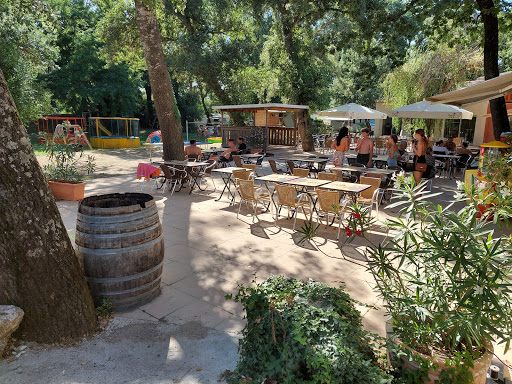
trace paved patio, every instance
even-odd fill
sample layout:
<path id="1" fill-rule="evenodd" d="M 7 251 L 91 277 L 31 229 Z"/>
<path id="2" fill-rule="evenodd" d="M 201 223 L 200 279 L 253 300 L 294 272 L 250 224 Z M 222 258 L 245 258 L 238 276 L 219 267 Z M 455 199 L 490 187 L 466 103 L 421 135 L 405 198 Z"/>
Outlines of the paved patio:
<path id="1" fill-rule="evenodd" d="M 243 206 L 240 219 L 235 218 L 238 205 L 230 205 L 226 196 L 215 202 L 223 182 L 218 178 L 215 193 L 210 180 L 208 191 L 189 194 L 186 188 L 171 197 L 169 193 L 153 192 L 159 212 L 165 241 L 165 262 L 163 268 L 160 297 L 129 312 L 117 313 L 106 331 L 76 347 L 66 349 L 56 348 L 40 354 L 31 351 L 10 364 L 0 362 L 0 383 L 14 383 L 31 381 L 48 383 L 89 382 L 116 383 L 215 383 L 223 371 L 235 368 L 237 357 L 237 342 L 244 325 L 242 305 L 225 300 L 225 294 L 235 294 L 238 282 L 249 285 L 252 280 L 262 281 L 271 274 L 321 281 L 333 286 L 343 283 L 353 299 L 377 308 L 373 309 L 360 306 L 365 329 L 384 335 L 384 313 L 372 288 L 372 277 L 365 269 L 362 244 L 353 244 L 340 249 L 340 244 L 335 240 L 337 228 L 323 226 L 312 244 L 298 245 L 300 235 L 291 230 L 292 222 L 283 217 L 276 228 L 269 212 L 262 214 L 252 224 L 251 209 Z M 96 179 L 87 184 L 86 195 L 139 191 L 141 182 L 136 180 L 134 168 L 130 175 Z M 76 222 L 77 203 L 58 201 L 58 206 L 65 225 L 73 242 Z M 437 179 L 434 184 L 448 191 L 455 189 L 455 180 Z M 380 223 L 393 211 L 381 209 L 378 216 Z M 449 191 L 438 198 L 444 204 L 453 196 Z M 384 236 L 377 227 L 374 236 Z M 265 161 L 265 174 L 271 173 Z M 297 229 L 303 222 L 298 219 Z"/>

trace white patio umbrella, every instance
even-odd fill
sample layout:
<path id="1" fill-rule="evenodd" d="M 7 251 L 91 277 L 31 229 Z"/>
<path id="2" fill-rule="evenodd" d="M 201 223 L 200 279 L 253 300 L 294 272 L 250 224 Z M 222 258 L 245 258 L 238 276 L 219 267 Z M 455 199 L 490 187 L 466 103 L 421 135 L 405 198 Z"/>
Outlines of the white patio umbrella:
<path id="1" fill-rule="evenodd" d="M 471 120 L 473 117 L 473 113 L 453 105 L 441 104 L 432 104 L 427 101 L 423 101 L 407 105 L 391 110 L 391 117 L 406 118 L 442 119 L 461 119 Z M 460 120 L 459 129 L 459 135 L 460 137 L 461 124 Z M 430 121 L 428 127 L 430 131 Z"/>
<path id="2" fill-rule="evenodd" d="M 406 118 L 444 119 L 472 119 L 474 113 L 452 105 L 440 104 L 431 104 L 427 101 L 422 101 L 408 105 L 407 105 L 391 110 L 391 117 Z"/>
<path id="3" fill-rule="evenodd" d="M 337 118 L 360 119 L 386 119 L 388 114 L 357 104 L 353 103 L 349 103 L 344 105 L 332 108 L 327 109 L 319 112 L 318 115 L 320 117 L 329 118 Z"/>

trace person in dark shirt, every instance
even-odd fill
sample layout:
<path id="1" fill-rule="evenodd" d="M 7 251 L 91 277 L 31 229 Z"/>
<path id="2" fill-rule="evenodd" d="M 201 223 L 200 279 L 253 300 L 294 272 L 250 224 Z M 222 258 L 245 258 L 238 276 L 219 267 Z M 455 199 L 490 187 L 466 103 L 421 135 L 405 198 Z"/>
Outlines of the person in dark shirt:
<path id="1" fill-rule="evenodd" d="M 247 148 L 246 143 L 245 145 L 244 139 L 243 137 L 239 137 L 238 140 L 238 150 L 239 154 L 244 154 L 246 152 Z"/>

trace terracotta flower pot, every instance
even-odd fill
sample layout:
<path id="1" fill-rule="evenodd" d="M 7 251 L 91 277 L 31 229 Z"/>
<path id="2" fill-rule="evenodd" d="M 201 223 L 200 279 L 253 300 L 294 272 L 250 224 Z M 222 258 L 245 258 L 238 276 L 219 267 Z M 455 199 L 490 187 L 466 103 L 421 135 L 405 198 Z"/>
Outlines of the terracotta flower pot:
<path id="1" fill-rule="evenodd" d="M 486 350 L 479 358 L 473 361 L 474 368 L 469 368 L 469 370 L 473 375 L 473 384 L 485 384 L 487 377 L 487 373 L 493 357 L 493 344 L 488 340 L 484 340 L 483 345 Z M 424 360 L 429 360 L 436 364 L 438 369 L 429 371 L 428 374 L 429 380 L 425 381 L 424 384 L 433 384 L 437 381 L 440 382 L 440 376 L 441 372 L 446 366 L 446 358 L 439 356 L 428 356 L 413 350 L 407 346 L 401 343 L 399 339 L 391 337 L 394 343 L 411 352 L 413 356 L 417 356 Z M 408 360 L 407 356 L 402 356 L 401 359 L 404 367 L 414 370 L 417 370 L 419 366 L 418 362 Z M 386 329 L 389 338 L 389 333 L 393 331 L 388 321 L 386 325 Z"/>
<path id="2" fill-rule="evenodd" d="M 57 181 L 49 180 L 48 183 L 51 190 L 55 198 L 58 199 L 70 201 L 76 201 L 80 200 L 84 198 L 86 182 L 67 182 L 63 180 Z"/>

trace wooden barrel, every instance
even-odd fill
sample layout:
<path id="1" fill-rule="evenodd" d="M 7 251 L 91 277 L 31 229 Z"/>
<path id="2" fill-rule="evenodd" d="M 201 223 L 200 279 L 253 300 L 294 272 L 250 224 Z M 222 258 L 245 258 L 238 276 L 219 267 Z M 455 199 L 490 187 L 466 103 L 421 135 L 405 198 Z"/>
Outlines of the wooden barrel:
<path id="1" fill-rule="evenodd" d="M 127 310 L 150 301 L 160 293 L 160 284 L 164 255 L 164 243 L 161 226 L 156 205 L 151 195 L 138 193 L 127 193 L 125 194 L 111 194 L 88 197 L 79 202 L 75 240 L 77 255 L 81 258 L 92 296 L 96 305 L 101 305 L 104 298 L 110 301 L 116 311 Z"/>

